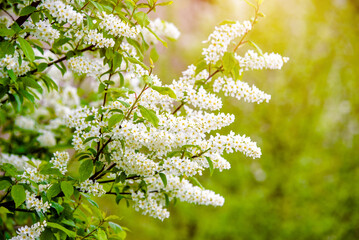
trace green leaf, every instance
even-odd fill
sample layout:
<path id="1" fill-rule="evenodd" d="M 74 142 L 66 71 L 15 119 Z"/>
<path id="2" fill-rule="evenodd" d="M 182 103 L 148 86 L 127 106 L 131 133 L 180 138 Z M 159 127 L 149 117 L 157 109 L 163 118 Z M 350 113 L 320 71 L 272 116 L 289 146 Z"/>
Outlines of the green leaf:
<path id="1" fill-rule="evenodd" d="M 56 196 L 61 192 L 61 188 L 59 183 L 56 183 L 54 184 L 48 189 L 46 193 L 48 200 L 52 200 L 50 199 Z"/>
<path id="2" fill-rule="evenodd" d="M 168 87 L 152 86 L 151 87 L 152 89 L 158 92 L 163 95 L 167 95 L 172 98 L 176 99 L 177 98 L 176 95 L 172 89 Z"/>
<path id="3" fill-rule="evenodd" d="M 251 6 L 255 9 L 257 9 L 257 6 L 256 6 L 251 2 L 248 0 L 244 0 L 247 4 Z"/>
<path id="4" fill-rule="evenodd" d="M 15 31 L 11 29 L 3 28 L 1 28 L 0 31 L 0 36 L 5 37 L 3 36 L 7 36 L 12 37 L 15 33 Z"/>
<path id="5" fill-rule="evenodd" d="M 151 58 L 153 62 L 157 62 L 158 58 L 159 60 L 159 55 L 156 49 L 157 48 L 152 48 L 150 54 L 150 58 Z"/>
<path id="6" fill-rule="evenodd" d="M 35 55 L 33 50 L 31 46 L 28 41 L 27 42 L 24 38 L 20 37 L 19 36 L 17 40 L 19 41 L 20 46 L 24 53 L 27 58 L 32 62 L 35 60 Z"/>
<path id="7" fill-rule="evenodd" d="M 61 189 L 65 196 L 69 198 L 73 195 L 74 191 L 74 189 L 72 183 L 68 181 L 65 181 L 61 182 Z"/>
<path id="8" fill-rule="evenodd" d="M 135 58 L 131 57 L 127 57 L 128 60 L 132 63 L 140 65 L 141 67 L 147 70 L 149 70 L 149 67 L 147 66 L 143 63 Z"/>
<path id="9" fill-rule="evenodd" d="M 167 48 L 167 43 L 156 34 L 151 28 L 147 27 L 146 27 L 156 38 L 158 40 Z"/>
<path id="10" fill-rule="evenodd" d="M 163 173 L 159 173 L 159 175 L 164 185 L 165 188 L 167 185 L 167 178 L 165 174 Z"/>
<path id="11" fill-rule="evenodd" d="M 138 105 L 138 107 L 140 111 L 143 118 L 144 118 L 151 123 L 152 123 L 153 126 L 157 128 L 158 126 L 159 120 L 154 111 L 146 108 L 140 105 Z"/>
<path id="12" fill-rule="evenodd" d="M 226 52 L 223 57 L 223 66 L 224 70 L 226 73 L 230 73 L 233 69 L 235 66 L 237 62 L 237 61 L 234 56 L 234 53 Z"/>
<path id="13" fill-rule="evenodd" d="M 9 76 L 13 82 L 15 82 L 17 78 L 17 77 L 12 69 L 8 69 L 6 70 Z"/>
<path id="14" fill-rule="evenodd" d="M 10 176 L 15 177 L 19 175 L 18 171 L 12 164 L 6 163 L 1 165 L 0 166 L 0 167 L 4 172 Z"/>
<path id="15" fill-rule="evenodd" d="M 254 47 L 261 56 L 263 56 L 263 52 L 262 51 L 257 44 L 256 44 L 252 41 L 248 41 L 248 43 Z"/>
<path id="16" fill-rule="evenodd" d="M 134 18 L 138 23 L 139 24 L 143 27 L 147 26 L 148 24 L 149 26 L 150 21 L 146 13 L 144 12 L 138 11 L 140 12 L 138 12 L 134 14 Z"/>
<path id="17" fill-rule="evenodd" d="M 0 183 L 0 190 L 2 190 L 6 189 L 11 186 L 11 183 L 9 181 L 5 180 L 1 180 Z"/>
<path id="18" fill-rule="evenodd" d="M 121 226 L 117 224 L 112 222 L 108 222 L 108 224 L 116 234 L 122 232 L 123 230 Z"/>
<path id="19" fill-rule="evenodd" d="M 67 236 L 74 238 L 76 237 L 76 233 L 67 229 L 61 225 L 53 222 L 47 222 L 47 226 L 53 228 L 58 229 L 62 231 L 67 234 Z"/>
<path id="20" fill-rule="evenodd" d="M 34 12 L 35 10 L 36 12 L 36 8 L 30 5 L 24 8 L 20 11 L 20 16 L 25 16 L 30 14 Z"/>
<path id="21" fill-rule="evenodd" d="M 163 6 L 170 5 L 174 2 L 173 1 L 170 1 L 166 2 L 158 3 L 157 6 Z"/>
<path id="22" fill-rule="evenodd" d="M 111 128 L 121 121 L 123 120 L 124 116 L 123 114 L 115 114 L 111 116 L 108 120 L 108 127 Z"/>
<path id="23" fill-rule="evenodd" d="M 203 188 L 203 187 L 200 182 L 199 182 L 197 178 L 193 177 L 189 177 L 189 178 L 193 184 L 201 188 L 202 190 Z"/>
<path id="24" fill-rule="evenodd" d="M 86 139 L 85 139 L 83 143 L 84 144 L 85 144 L 93 140 L 99 138 L 97 137 L 90 137 Z"/>
<path id="25" fill-rule="evenodd" d="M 210 175 L 212 176 L 214 169 L 212 160 L 208 157 L 206 157 L 206 158 L 208 162 L 210 171 Z"/>
<path id="26" fill-rule="evenodd" d="M 122 59 L 122 55 L 120 53 L 116 52 L 115 53 L 115 54 L 113 58 L 113 70 L 117 70 L 116 69 L 121 67 Z"/>
<path id="27" fill-rule="evenodd" d="M 91 176 L 93 169 L 93 161 L 90 159 L 83 161 L 81 165 L 80 166 L 79 170 L 80 174 L 80 180 L 81 182 L 86 180 Z"/>
<path id="28" fill-rule="evenodd" d="M 26 194 L 23 186 L 21 185 L 14 185 L 11 190 L 11 195 L 14 200 L 16 208 L 20 206 L 26 199 Z"/>
<path id="29" fill-rule="evenodd" d="M 64 207 L 58 203 L 53 201 L 51 203 L 51 207 L 53 207 L 57 212 L 59 215 L 64 209 Z"/>
<path id="30" fill-rule="evenodd" d="M 203 59 L 201 60 L 196 64 L 196 68 L 195 75 L 197 75 L 204 70 L 207 69 L 207 64 L 205 60 Z"/>
<path id="31" fill-rule="evenodd" d="M 48 66 L 48 64 L 43 62 L 44 63 L 40 63 L 37 67 L 37 70 L 40 72 L 44 71 Z"/>
<path id="32" fill-rule="evenodd" d="M 107 240 L 108 239 L 106 234 L 102 229 L 98 229 L 97 234 L 97 239 L 100 240 Z"/>
<path id="33" fill-rule="evenodd" d="M 21 79 L 25 86 L 28 87 L 33 88 L 37 90 L 41 93 L 43 92 L 43 90 L 41 86 L 37 81 L 32 78 L 28 77 L 22 77 Z"/>

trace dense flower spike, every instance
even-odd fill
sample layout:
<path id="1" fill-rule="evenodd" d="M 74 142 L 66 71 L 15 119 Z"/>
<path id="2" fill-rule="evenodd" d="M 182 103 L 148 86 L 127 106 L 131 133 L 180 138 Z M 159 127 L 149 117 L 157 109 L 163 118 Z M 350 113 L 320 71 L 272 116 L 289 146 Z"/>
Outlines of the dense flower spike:
<path id="1" fill-rule="evenodd" d="M 284 63 L 288 62 L 290 58 L 280 56 L 279 54 L 273 53 L 267 54 L 269 53 L 265 53 L 262 55 L 260 55 L 252 50 L 248 50 L 250 51 L 247 51 L 244 57 L 237 55 L 236 54 L 236 58 L 239 62 L 240 67 L 244 70 L 246 71 L 250 70 L 269 69 L 281 69 Z"/>
<path id="2" fill-rule="evenodd" d="M 89 74 L 87 75 L 92 76 L 96 77 L 101 74 L 101 70 L 103 69 L 103 64 L 102 66 L 101 61 L 95 59 L 91 59 L 81 56 L 72 58 L 68 61 L 68 65 L 70 69 L 80 74 Z"/>
<path id="3" fill-rule="evenodd" d="M 215 30 L 209 37 L 207 41 L 210 42 L 210 47 L 203 49 L 203 53 L 202 53 L 205 57 L 207 64 L 214 64 L 223 57 L 224 53 L 228 51 L 228 47 L 233 40 L 237 38 L 242 36 L 252 29 L 252 25 L 250 21 L 244 21 L 243 23 L 237 22 L 233 24 L 225 24 L 215 28 Z"/>
<path id="4" fill-rule="evenodd" d="M 57 152 L 53 155 L 55 156 L 49 161 L 54 165 L 55 168 L 59 169 L 62 174 L 65 174 L 67 172 L 67 168 L 68 162 L 70 158 L 69 159 L 69 154 L 66 152 Z"/>
<path id="5" fill-rule="evenodd" d="M 127 23 L 123 21 L 118 17 L 112 14 L 107 14 L 104 12 L 102 12 L 102 16 L 100 16 L 101 21 L 99 25 L 99 29 L 104 29 L 110 33 L 111 34 L 117 37 L 122 36 L 130 38 L 136 38 L 140 32 L 138 27 L 132 27 Z"/>
<path id="6" fill-rule="evenodd" d="M 47 226 L 47 222 L 45 220 L 42 222 L 38 222 L 31 226 L 30 227 L 26 226 L 19 228 L 16 232 L 18 235 L 10 239 L 11 240 L 34 240 L 40 237 L 41 233 L 44 231 L 46 226 Z"/>
<path id="7" fill-rule="evenodd" d="M 92 195 L 99 197 L 106 193 L 107 192 L 103 189 L 102 185 L 99 185 L 99 183 L 88 179 L 80 184 L 80 190 L 84 192 L 86 192 Z"/>

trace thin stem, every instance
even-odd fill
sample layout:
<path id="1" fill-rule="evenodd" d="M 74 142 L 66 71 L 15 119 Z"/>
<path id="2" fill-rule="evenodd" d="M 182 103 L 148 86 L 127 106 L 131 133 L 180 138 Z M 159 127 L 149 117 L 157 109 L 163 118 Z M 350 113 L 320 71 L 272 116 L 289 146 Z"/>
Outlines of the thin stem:
<path id="1" fill-rule="evenodd" d="M 179 111 L 185 104 L 186 103 L 182 102 L 181 103 L 172 113 L 173 115 Z"/>
<path id="2" fill-rule="evenodd" d="M 11 14 L 9 12 L 2 8 L 1 10 L 5 12 L 14 22 L 15 20 Z"/>
<path id="3" fill-rule="evenodd" d="M 80 10 L 80 11 L 84 9 L 90 2 L 91 1 L 87 1 L 85 5 L 84 3 L 84 5 Z"/>

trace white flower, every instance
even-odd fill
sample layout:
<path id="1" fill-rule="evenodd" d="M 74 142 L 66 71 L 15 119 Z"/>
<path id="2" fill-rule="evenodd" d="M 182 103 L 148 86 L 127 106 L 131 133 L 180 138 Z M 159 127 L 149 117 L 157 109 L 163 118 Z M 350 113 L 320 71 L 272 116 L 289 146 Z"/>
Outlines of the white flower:
<path id="1" fill-rule="evenodd" d="M 106 193 L 106 192 L 101 185 L 97 182 L 93 180 L 87 179 L 87 180 L 81 183 L 80 185 L 80 189 L 82 192 L 86 192 L 92 195 L 99 197 Z"/>
<path id="2" fill-rule="evenodd" d="M 56 141 L 55 137 L 53 133 L 49 131 L 41 131 L 42 133 L 41 135 L 37 137 L 37 141 L 39 142 L 41 146 L 45 147 L 49 147 L 54 146 L 56 145 Z"/>
<path id="3" fill-rule="evenodd" d="M 16 231 L 18 235 L 10 239 L 11 240 L 34 240 L 40 237 L 41 233 L 46 229 L 44 228 L 48 225 L 47 224 L 45 220 L 41 223 L 42 222 L 38 222 L 31 226 L 30 227 L 26 226 L 20 228 Z"/>
<path id="4" fill-rule="evenodd" d="M 52 163 L 53 164 L 55 168 L 59 169 L 62 174 L 65 174 L 67 172 L 67 168 L 68 162 L 70 158 L 69 159 L 69 154 L 66 152 L 55 152 L 54 156 L 55 157 L 51 158 L 50 163 Z"/>

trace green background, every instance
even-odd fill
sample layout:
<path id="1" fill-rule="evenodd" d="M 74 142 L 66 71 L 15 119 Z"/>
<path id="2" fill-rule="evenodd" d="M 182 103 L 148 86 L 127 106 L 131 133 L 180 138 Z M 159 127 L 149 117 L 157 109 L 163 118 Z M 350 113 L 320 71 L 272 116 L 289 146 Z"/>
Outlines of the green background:
<path id="1" fill-rule="evenodd" d="M 207 207 L 181 203 L 171 206 L 171 217 L 163 222 L 137 213 L 123 202 L 114 207 L 111 197 L 102 202 L 102 208 L 123 217 L 120 223 L 130 229 L 127 239 L 177 239 L 259 239 L 328 239 L 359 239 L 359 139 L 358 135 L 359 95 L 359 60 L 359 5 L 356 0 L 330 0 L 326 1 L 290 0 L 265 0 L 261 9 L 266 14 L 248 37 L 259 45 L 264 52 L 276 52 L 291 58 L 281 71 L 261 71 L 247 72 L 243 79 L 272 95 L 270 103 L 254 104 L 241 102 L 235 99 L 225 98 L 223 111 L 237 115 L 235 123 L 221 131 L 226 134 L 231 130 L 251 137 L 261 147 L 263 155 L 259 160 L 252 160 L 238 153 L 226 156 L 232 166 L 230 170 L 214 173 L 211 178 L 207 172 L 200 179 L 206 188 L 211 189 L 225 197 L 225 204 L 222 208 Z M 165 12 L 156 13 L 162 18 L 174 22 L 183 34 L 178 42 L 170 43 L 168 49 L 160 48 L 161 60 L 156 71 L 163 81 L 169 82 L 190 64 L 197 61 L 205 44 L 201 43 L 223 19 L 244 20 L 254 15 L 252 9 L 241 0 L 202 1 L 178 0 Z"/>

